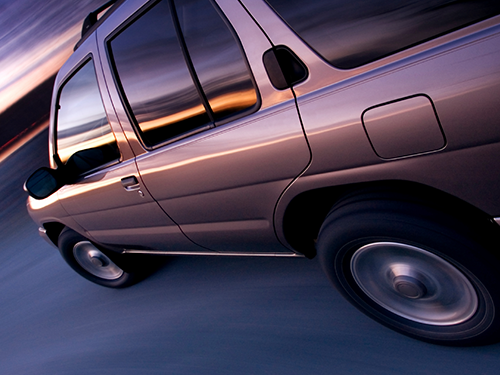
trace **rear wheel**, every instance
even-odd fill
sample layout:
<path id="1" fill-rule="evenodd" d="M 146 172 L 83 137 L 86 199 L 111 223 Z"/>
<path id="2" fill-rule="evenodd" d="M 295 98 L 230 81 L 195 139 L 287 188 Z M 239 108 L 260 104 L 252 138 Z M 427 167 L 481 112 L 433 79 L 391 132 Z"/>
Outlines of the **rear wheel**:
<path id="1" fill-rule="evenodd" d="M 342 294 L 361 311 L 381 323 L 401 333 L 429 342 L 448 345 L 473 345 L 490 343 L 499 340 L 500 324 L 499 261 L 492 251 L 497 229 L 488 224 L 477 226 L 410 199 L 394 201 L 379 193 L 350 196 L 335 206 L 327 217 L 320 231 L 317 246 L 322 266 L 333 283 Z"/>
<path id="2" fill-rule="evenodd" d="M 71 268 L 87 279 L 97 284 L 108 287 L 115 288 L 123 288 L 131 285 L 140 280 L 138 269 L 138 265 L 134 266 L 130 260 L 126 260 L 119 254 L 113 254 L 104 250 L 97 246 L 87 239 L 69 228 L 65 228 L 61 233 L 59 237 L 58 245 L 61 255 Z"/>

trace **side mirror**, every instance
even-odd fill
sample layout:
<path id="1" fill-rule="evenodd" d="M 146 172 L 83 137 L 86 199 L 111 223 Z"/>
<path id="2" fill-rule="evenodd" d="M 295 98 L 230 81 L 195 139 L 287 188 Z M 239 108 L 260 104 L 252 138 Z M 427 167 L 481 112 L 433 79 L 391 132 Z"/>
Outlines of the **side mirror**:
<path id="1" fill-rule="evenodd" d="M 43 167 L 35 171 L 25 182 L 24 189 L 28 192 L 30 196 L 36 199 L 45 199 L 66 184 L 71 184 L 78 180 L 79 176 L 119 157 L 119 153 L 115 147 L 100 147 L 81 150 L 72 155 L 68 160 L 65 165 L 61 166 L 56 170 Z"/>
<path id="2" fill-rule="evenodd" d="M 26 181 L 24 185 L 24 189 L 28 192 L 30 196 L 36 199 L 44 199 L 51 195 L 59 189 L 62 185 L 58 177 L 58 173 L 56 170 L 50 169 L 46 167 L 42 167 L 34 172 Z"/>

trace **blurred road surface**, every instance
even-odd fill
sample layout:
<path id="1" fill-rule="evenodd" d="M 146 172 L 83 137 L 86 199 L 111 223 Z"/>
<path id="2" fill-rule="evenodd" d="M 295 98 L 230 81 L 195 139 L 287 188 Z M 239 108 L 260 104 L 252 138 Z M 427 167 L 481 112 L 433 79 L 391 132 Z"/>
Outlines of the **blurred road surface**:
<path id="1" fill-rule="evenodd" d="M 475 348 L 451 348 L 434 346 L 394 333 L 365 317 L 341 298 L 330 286 L 315 260 L 295 259 L 187 257 L 171 258 L 150 277 L 141 283 L 124 290 L 113 290 L 97 286 L 83 279 L 66 266 L 57 251 L 40 238 L 25 209 L 25 194 L 21 188 L 23 180 L 37 167 L 46 163 L 46 131 L 1 163 L 0 202 L 1 213 L 0 245 L 0 374 L 86 374 L 218 374 L 337 374 L 419 374 L 444 374 L 465 375 L 498 374 L 500 370 L 500 345 Z"/>

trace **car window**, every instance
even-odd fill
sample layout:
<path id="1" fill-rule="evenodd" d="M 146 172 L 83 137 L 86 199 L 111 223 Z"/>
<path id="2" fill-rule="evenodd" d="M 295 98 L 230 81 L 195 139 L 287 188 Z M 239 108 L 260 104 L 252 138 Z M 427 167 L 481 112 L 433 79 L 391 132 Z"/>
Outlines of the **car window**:
<path id="1" fill-rule="evenodd" d="M 122 31 L 110 42 L 110 51 L 115 67 L 115 72 L 121 84 L 124 96 L 129 105 L 138 126 L 142 138 L 147 146 L 153 146 L 168 139 L 210 123 L 210 119 L 203 104 L 184 59 L 183 52 L 179 43 L 171 15 L 168 2 L 162 0 Z"/>
<path id="2" fill-rule="evenodd" d="M 163 0 L 156 3 L 138 18 L 114 35 L 107 44 L 116 79 L 119 84 L 123 100 L 128 108 L 139 134 L 146 146 L 152 147 L 214 126 L 214 122 L 254 107 L 258 101 L 252 78 L 238 44 L 230 30 L 209 0 L 193 0 L 174 3 Z M 178 33 L 180 27 L 185 34 L 185 38 Z"/>
<path id="3" fill-rule="evenodd" d="M 57 155 L 62 163 L 66 163 L 71 156 L 80 151 L 91 149 L 98 150 L 104 155 L 100 162 L 106 163 L 118 158 L 119 154 L 115 137 L 108 122 L 98 87 L 94 65 L 92 60 L 88 60 L 71 77 L 62 87 L 59 94 L 56 124 L 56 147 Z"/>
<path id="4" fill-rule="evenodd" d="M 238 43 L 229 27 L 221 17 L 210 1 L 206 0 L 174 0 L 179 22 L 189 55 L 200 83 L 208 101 L 216 121 L 252 107 L 257 104 L 257 96 L 252 79 Z"/>
<path id="5" fill-rule="evenodd" d="M 451 31 L 500 13 L 500 2 L 496 0 L 463 0 L 459 1 L 441 0 L 428 0 L 424 1 L 404 0 L 266 0 L 287 23 L 314 49 L 334 66 L 345 69 L 354 68 Z"/>

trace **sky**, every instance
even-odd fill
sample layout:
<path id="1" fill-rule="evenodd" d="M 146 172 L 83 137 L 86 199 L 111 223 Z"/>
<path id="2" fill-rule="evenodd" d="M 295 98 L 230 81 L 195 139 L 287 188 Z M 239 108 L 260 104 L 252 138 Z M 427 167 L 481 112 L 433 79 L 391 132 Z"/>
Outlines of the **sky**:
<path id="1" fill-rule="evenodd" d="M 59 70 L 62 65 L 72 52 L 73 48 L 80 36 L 82 23 L 87 14 L 106 2 L 108 0 L 0 0 L 0 113 Z"/>

